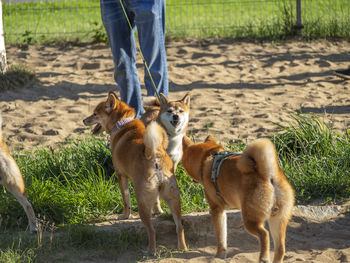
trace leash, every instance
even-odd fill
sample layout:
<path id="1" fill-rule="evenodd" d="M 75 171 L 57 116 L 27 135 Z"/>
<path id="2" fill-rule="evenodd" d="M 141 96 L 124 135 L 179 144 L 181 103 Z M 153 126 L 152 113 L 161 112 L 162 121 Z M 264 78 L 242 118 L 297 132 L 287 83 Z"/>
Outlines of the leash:
<path id="1" fill-rule="evenodd" d="M 152 77 L 148 66 L 146 61 L 145 60 L 142 52 L 140 47 L 138 45 L 138 50 L 141 55 L 141 57 L 142 59 L 148 74 L 151 80 L 153 88 L 154 88 L 156 94 L 159 101 L 159 103 L 161 103 L 161 99 L 156 87 L 154 81 Z M 129 25 L 131 32 L 133 29 L 128 16 L 124 7 L 122 0 L 120 0 L 120 3 L 122 8 L 127 21 Z M 135 38 L 135 35 L 134 36 Z"/>

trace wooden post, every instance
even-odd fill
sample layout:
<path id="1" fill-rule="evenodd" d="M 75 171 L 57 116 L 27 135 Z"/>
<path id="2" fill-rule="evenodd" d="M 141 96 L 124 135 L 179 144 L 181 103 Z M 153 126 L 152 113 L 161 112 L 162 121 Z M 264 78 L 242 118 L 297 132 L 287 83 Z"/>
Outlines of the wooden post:
<path id="1" fill-rule="evenodd" d="M 4 74 L 7 70 L 7 64 L 6 53 L 4 37 L 4 33 L 2 15 L 2 0 L 0 0 L 0 74 Z"/>

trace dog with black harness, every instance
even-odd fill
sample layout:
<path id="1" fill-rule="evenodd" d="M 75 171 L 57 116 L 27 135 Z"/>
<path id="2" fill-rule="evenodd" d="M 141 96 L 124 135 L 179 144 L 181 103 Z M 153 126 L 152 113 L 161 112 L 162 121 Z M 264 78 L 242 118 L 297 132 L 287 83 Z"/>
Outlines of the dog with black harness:
<path id="1" fill-rule="evenodd" d="M 291 217 L 294 204 L 294 190 L 279 167 L 275 147 L 269 139 L 260 139 L 253 142 L 241 153 L 231 153 L 225 152 L 224 148 L 216 143 L 212 136 L 208 136 L 204 143 L 194 144 L 186 135 L 183 139 L 183 153 L 182 164 L 192 179 L 203 186 L 210 208 L 210 212 L 216 233 L 218 243 L 216 256 L 225 258 L 227 253 L 227 235 L 225 207 L 240 208 L 244 225 L 247 231 L 258 238 L 260 242 L 260 255 L 259 262 L 270 262 L 269 256 L 270 246 L 269 233 L 264 226 L 265 221 L 268 221 L 274 244 L 274 263 L 283 262 L 285 251 L 285 238 L 287 225 Z"/>

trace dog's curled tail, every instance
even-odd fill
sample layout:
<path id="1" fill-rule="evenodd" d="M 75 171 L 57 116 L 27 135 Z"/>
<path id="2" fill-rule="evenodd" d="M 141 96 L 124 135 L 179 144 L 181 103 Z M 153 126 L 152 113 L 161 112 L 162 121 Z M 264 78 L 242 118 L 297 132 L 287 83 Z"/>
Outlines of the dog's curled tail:
<path id="1" fill-rule="evenodd" d="M 151 159 L 152 157 L 156 157 L 165 153 L 168 145 L 168 139 L 167 135 L 165 131 L 156 121 L 152 121 L 149 125 L 147 125 L 143 138 L 145 147 L 145 155 L 146 159 Z"/>
<path id="2" fill-rule="evenodd" d="M 268 139 L 258 139 L 251 143 L 244 151 L 241 158 L 238 161 L 237 167 L 243 172 L 247 173 L 257 171 L 259 175 L 267 180 L 272 180 L 270 179 L 276 178 L 276 175 L 279 169 L 277 155 L 275 147 L 273 143 Z"/>

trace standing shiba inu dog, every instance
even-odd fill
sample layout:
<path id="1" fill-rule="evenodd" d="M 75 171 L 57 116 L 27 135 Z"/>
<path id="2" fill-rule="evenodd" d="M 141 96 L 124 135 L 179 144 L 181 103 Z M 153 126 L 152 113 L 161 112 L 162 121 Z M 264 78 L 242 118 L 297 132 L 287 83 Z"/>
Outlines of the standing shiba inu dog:
<path id="1" fill-rule="evenodd" d="M 156 98 L 146 98 L 144 101 L 145 114 L 140 118 L 146 124 L 153 120 L 157 120 L 157 122 L 163 126 L 167 133 L 169 142 L 167 149 L 169 155 L 173 161 L 175 170 L 182 157 L 182 139 L 186 132 L 189 120 L 190 104 L 190 95 L 188 92 L 181 100 L 175 101 L 171 101 L 166 98 L 163 94 L 160 94 L 160 101 Z"/>
<path id="2" fill-rule="evenodd" d="M 140 119 L 146 124 L 155 119 L 166 131 L 168 138 L 169 144 L 168 142 L 167 152 L 173 161 L 174 165 L 174 171 L 176 171 L 177 165 L 181 160 L 183 152 L 182 151 L 182 140 L 184 135 L 185 135 L 189 120 L 190 104 L 190 95 L 188 92 L 181 100 L 175 101 L 171 101 L 166 98 L 163 94 L 160 94 L 160 101 L 156 98 L 152 97 L 148 97 L 143 100 L 143 105 L 145 109 L 145 113 Z M 159 199 L 158 199 L 154 206 L 154 213 L 163 213 L 162 208 L 161 210 Z"/>
<path id="3" fill-rule="evenodd" d="M 4 185 L 8 191 L 12 193 L 23 207 L 28 218 L 31 233 L 37 230 L 37 220 L 31 204 L 28 200 L 25 195 L 25 187 L 22 175 L 20 171 L 16 162 L 9 153 L 7 145 L 5 144 L 2 132 L 2 117 L 0 113 L 0 184 Z"/>
<path id="4" fill-rule="evenodd" d="M 85 125 L 92 125 L 97 124 L 92 132 L 97 133 L 102 127 L 104 131 L 110 134 L 111 142 L 112 159 L 114 167 L 117 171 L 118 181 L 124 204 L 124 218 L 129 218 L 131 207 L 128 183 L 128 178 L 132 181 L 135 191 L 138 207 L 138 211 L 141 219 L 147 230 L 149 241 L 148 252 L 153 255 L 156 253 L 156 234 L 151 222 L 151 210 L 159 194 L 165 201 L 171 210 L 175 222 L 178 239 L 178 248 L 186 250 L 186 246 L 184 236 L 184 231 L 181 220 L 181 212 L 179 191 L 174 174 L 173 162 L 166 152 L 167 142 L 168 141 L 166 133 L 162 127 L 155 122 L 150 123 L 146 128 L 142 121 L 138 119 L 134 119 L 135 115 L 135 110 L 125 103 L 119 100 L 113 92 L 110 92 L 106 101 L 99 103 L 91 116 L 87 118 L 83 121 Z"/>
<path id="5" fill-rule="evenodd" d="M 204 143 L 194 144 L 186 135 L 183 140 L 183 152 L 182 164 L 190 176 L 196 181 L 203 185 L 210 208 L 210 212 L 216 233 L 218 246 L 216 256 L 225 258 L 227 246 L 226 241 L 226 215 L 224 209 L 226 205 L 241 210 L 243 222 L 247 231 L 258 238 L 260 242 L 260 262 L 269 262 L 269 252 L 270 248 L 269 233 L 264 226 L 264 222 L 268 221 L 274 244 L 274 263 L 283 262 L 285 251 L 285 238 L 287 225 L 291 217 L 294 200 L 294 191 L 279 167 L 275 147 L 269 139 L 259 139 L 250 144 L 243 153 L 229 157 L 221 162 L 215 162 L 224 150 L 222 146 L 216 144 L 212 136 L 208 136 Z M 211 171 L 217 169 L 217 173 Z"/>

